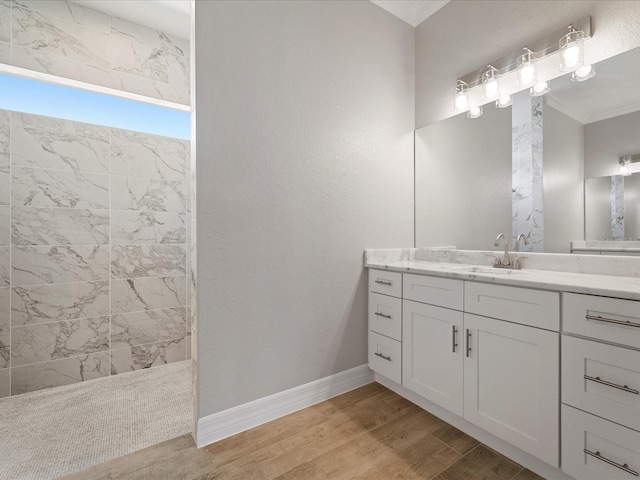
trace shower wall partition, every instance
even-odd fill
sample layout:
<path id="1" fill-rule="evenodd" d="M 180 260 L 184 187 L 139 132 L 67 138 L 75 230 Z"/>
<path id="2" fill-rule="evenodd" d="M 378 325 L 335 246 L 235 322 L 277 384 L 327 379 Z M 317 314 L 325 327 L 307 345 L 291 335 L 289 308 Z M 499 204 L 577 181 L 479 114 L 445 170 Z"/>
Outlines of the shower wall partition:
<path id="1" fill-rule="evenodd" d="M 190 146 L 188 141 L 58 119 L 0 110 L 0 397 L 53 387 L 187 359 L 190 355 L 190 326 L 187 313 L 187 226 L 189 211 Z"/>

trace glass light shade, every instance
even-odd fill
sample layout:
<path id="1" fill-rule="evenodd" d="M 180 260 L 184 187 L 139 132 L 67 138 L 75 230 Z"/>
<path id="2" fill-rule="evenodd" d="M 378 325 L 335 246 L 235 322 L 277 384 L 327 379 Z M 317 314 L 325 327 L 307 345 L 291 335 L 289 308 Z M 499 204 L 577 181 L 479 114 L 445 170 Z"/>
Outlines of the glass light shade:
<path id="1" fill-rule="evenodd" d="M 499 97 L 499 85 L 498 81 L 499 75 L 499 71 L 495 67 L 489 66 L 489 70 L 483 73 L 481 78 L 482 86 L 483 98 L 487 100 L 493 100 Z"/>
<path id="2" fill-rule="evenodd" d="M 583 65 L 584 61 L 584 50 L 583 46 L 584 38 L 584 32 L 580 31 L 573 31 L 562 37 L 559 43 L 560 61 L 560 72 L 567 72 L 575 70 Z"/>
<path id="3" fill-rule="evenodd" d="M 587 80 L 591 78 L 595 75 L 595 68 L 591 65 L 583 65 L 575 70 L 572 74 L 571 80 L 575 82 L 579 82 Z"/>
<path id="4" fill-rule="evenodd" d="M 461 112 L 468 110 L 469 106 L 468 97 L 468 86 L 464 83 L 459 82 L 455 89 L 454 94 L 454 107 L 456 111 Z"/>
<path id="5" fill-rule="evenodd" d="M 530 95 L 533 96 L 541 96 L 549 92 L 550 90 L 547 82 L 540 82 L 531 87 L 530 90 Z"/>
<path id="6" fill-rule="evenodd" d="M 472 106 L 467 113 L 467 117 L 470 118 L 478 118 L 482 116 L 483 112 L 483 110 L 481 106 Z"/>
<path id="7" fill-rule="evenodd" d="M 504 96 L 502 96 L 497 99 L 499 100 L 496 100 L 495 105 L 497 108 L 505 108 L 512 105 L 513 101 L 512 96 L 508 95 Z"/>
<path id="8" fill-rule="evenodd" d="M 527 50 L 524 54 L 517 58 L 516 64 L 517 66 L 517 82 L 519 87 L 528 87 L 537 84 L 537 69 L 535 64 L 536 60 L 536 56 L 534 52 Z"/>

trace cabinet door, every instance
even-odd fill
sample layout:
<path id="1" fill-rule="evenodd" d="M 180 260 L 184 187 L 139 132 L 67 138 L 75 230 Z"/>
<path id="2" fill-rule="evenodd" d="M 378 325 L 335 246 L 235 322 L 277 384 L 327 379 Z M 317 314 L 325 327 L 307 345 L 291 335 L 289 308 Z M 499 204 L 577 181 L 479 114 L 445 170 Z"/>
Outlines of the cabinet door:
<path id="1" fill-rule="evenodd" d="M 559 334 L 535 328 L 465 313 L 464 318 L 465 349 L 464 376 L 464 416 L 467 420 L 553 466 L 558 467 L 559 446 Z"/>
<path id="2" fill-rule="evenodd" d="M 461 416 L 463 412 L 463 343 L 462 330 L 463 316 L 462 312 L 404 300 L 403 307 L 403 384 L 406 388 Z"/>

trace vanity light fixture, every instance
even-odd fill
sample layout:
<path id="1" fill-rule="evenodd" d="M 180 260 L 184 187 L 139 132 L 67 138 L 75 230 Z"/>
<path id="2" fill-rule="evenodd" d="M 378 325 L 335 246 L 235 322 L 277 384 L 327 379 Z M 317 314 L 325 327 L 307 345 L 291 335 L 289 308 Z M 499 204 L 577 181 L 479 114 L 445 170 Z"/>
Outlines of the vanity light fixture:
<path id="1" fill-rule="evenodd" d="M 499 97 L 499 70 L 490 64 L 486 67 L 489 69 L 482 74 L 481 81 L 482 85 L 483 97 L 486 100 L 493 100 Z"/>
<path id="2" fill-rule="evenodd" d="M 550 89 L 547 82 L 543 81 L 536 84 L 532 87 L 530 89 L 530 95 L 535 97 L 544 95 L 550 91 Z"/>
<path id="3" fill-rule="evenodd" d="M 461 112 L 465 111 L 469 108 L 468 91 L 469 87 L 467 83 L 459 79 L 458 78 L 456 87 L 454 93 L 454 104 L 456 111 Z"/>
<path id="4" fill-rule="evenodd" d="M 505 108 L 512 105 L 513 103 L 513 99 L 511 95 L 505 95 L 499 97 L 497 101 L 496 99 L 495 106 L 498 108 Z"/>
<path id="5" fill-rule="evenodd" d="M 473 106 L 468 110 L 467 114 L 467 118 L 469 118 L 473 119 L 481 117 L 483 114 L 483 110 L 482 106 Z"/>
<path id="6" fill-rule="evenodd" d="M 565 27 L 530 43 L 519 52 L 512 52 L 482 68 L 460 77 L 457 81 L 454 97 L 455 111 L 468 113 L 468 118 L 476 118 L 482 114 L 482 106 L 492 102 L 498 108 L 505 108 L 512 104 L 512 94 L 528 89 L 532 96 L 540 96 L 549 92 L 549 81 L 559 76 L 558 64 L 562 72 L 570 72 L 572 81 L 583 81 L 592 77 L 595 72 L 592 65 L 584 64 L 584 42 L 592 36 L 592 24 L 590 15 L 569 24 L 569 33 Z"/>
<path id="7" fill-rule="evenodd" d="M 568 25 L 569 32 L 561 38 L 559 42 L 560 60 L 560 72 L 568 72 L 576 70 L 584 64 L 584 47 L 583 43 L 585 38 L 585 33 L 576 29 L 573 25 Z"/>
<path id="8" fill-rule="evenodd" d="M 529 87 L 535 85 L 537 82 L 536 53 L 531 50 L 527 47 L 523 47 L 524 53 L 517 58 L 516 62 L 518 87 Z"/>

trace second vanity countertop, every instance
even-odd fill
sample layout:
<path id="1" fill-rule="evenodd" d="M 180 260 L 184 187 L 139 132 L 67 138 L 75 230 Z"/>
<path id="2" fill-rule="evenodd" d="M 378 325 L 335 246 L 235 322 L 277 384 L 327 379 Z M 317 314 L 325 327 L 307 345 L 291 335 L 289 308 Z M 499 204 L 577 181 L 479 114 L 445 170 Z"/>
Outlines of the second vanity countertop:
<path id="1" fill-rule="evenodd" d="M 494 268 L 487 263 L 483 264 L 449 262 L 409 259 L 397 260 L 390 258 L 380 258 L 388 255 L 374 255 L 376 251 L 366 251 L 365 256 L 365 267 L 407 273 L 420 274 L 458 279 L 513 286 L 605 296 L 634 300 L 640 300 L 640 278 L 636 276 L 624 276 L 566 271 L 527 269 L 513 270 Z M 579 255 L 562 255 L 577 261 L 581 260 Z M 640 269 L 634 271 L 640 275 Z M 375 252 L 369 256 L 368 252 Z M 406 249 L 402 252 L 410 251 Z"/>

